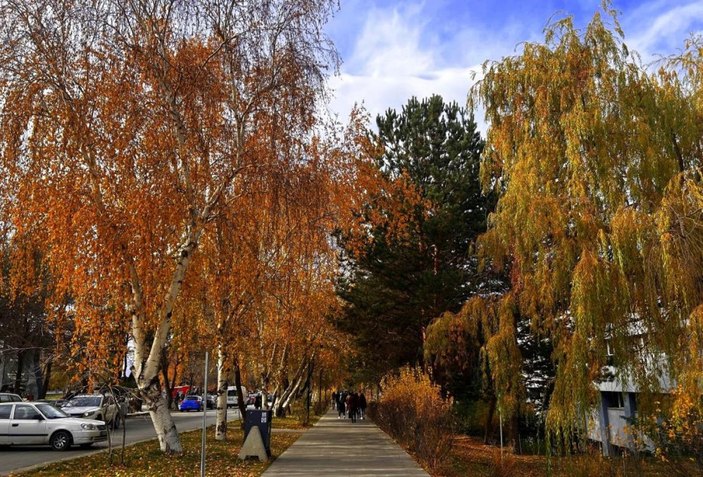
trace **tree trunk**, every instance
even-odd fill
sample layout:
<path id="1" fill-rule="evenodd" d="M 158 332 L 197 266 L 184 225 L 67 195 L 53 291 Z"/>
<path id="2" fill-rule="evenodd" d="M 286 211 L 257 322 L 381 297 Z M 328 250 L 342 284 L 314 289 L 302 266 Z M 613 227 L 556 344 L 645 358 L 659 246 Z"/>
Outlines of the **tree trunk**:
<path id="1" fill-rule="evenodd" d="M 217 377 L 217 395 L 216 418 L 216 432 L 215 434 L 216 440 L 222 441 L 226 440 L 227 424 L 227 393 L 228 381 L 231 371 L 229 364 L 229 357 L 226 352 L 224 342 L 221 340 L 218 346 Z"/>
<path id="2" fill-rule="evenodd" d="M 235 358 L 234 362 L 235 380 L 235 384 L 237 396 L 238 406 L 240 412 L 241 420 L 241 425 L 243 429 L 246 415 L 246 405 L 242 391 L 241 372 L 238 359 Z"/>
<path id="3" fill-rule="evenodd" d="M 0 392 L 4 392 L 5 388 L 5 384 L 4 380 L 6 364 L 6 359 L 5 355 L 2 351 L 4 350 L 0 349 Z"/>
<path id="4" fill-rule="evenodd" d="M 21 393 L 21 389 L 22 373 L 24 365 L 24 357 L 25 351 L 20 349 L 17 353 L 17 370 L 15 378 L 14 391 L 17 395 Z"/>
<path id="5" fill-rule="evenodd" d="M 38 399 L 45 399 L 49 387 L 52 369 L 53 358 L 49 357 L 47 361 L 46 366 L 43 377 L 43 380 L 40 387 Z"/>
<path id="6" fill-rule="evenodd" d="M 291 402 L 297 394 L 303 382 L 305 375 L 303 365 L 296 378 L 291 385 L 289 385 L 287 389 L 283 391 L 278 405 L 276 411 L 276 415 L 279 417 L 285 417 L 286 411 L 289 407 Z"/>
<path id="7" fill-rule="evenodd" d="M 151 419 L 158 438 L 161 451 L 170 454 L 182 453 L 182 448 L 176 427 L 170 412 L 166 399 L 163 397 L 157 377 L 155 377 L 151 385 L 141 392 L 147 404 Z"/>
<path id="8" fill-rule="evenodd" d="M 520 454 L 519 447 L 519 413 L 517 412 L 511 416 L 510 420 L 509 437 L 509 441 L 514 453 Z"/>
<path id="9" fill-rule="evenodd" d="M 44 375 L 43 370 L 41 364 L 42 350 L 34 349 L 31 354 L 32 372 L 30 376 L 34 381 L 34 385 L 36 392 L 32 392 L 34 399 L 43 399 L 39 396 L 41 396 L 44 379 Z M 31 386 L 28 379 L 28 387 Z"/>
<path id="10" fill-rule="evenodd" d="M 314 361 L 310 366 L 307 376 L 305 385 L 307 402 L 306 407 L 306 415 L 304 425 L 308 426 L 310 419 L 310 411 L 312 396 L 312 381 Z"/>
<path id="11" fill-rule="evenodd" d="M 168 408 L 170 411 L 173 407 L 173 400 L 172 387 L 170 384 L 168 373 L 168 361 L 165 350 L 162 357 L 162 363 L 161 368 L 166 394 L 166 399 Z"/>
<path id="12" fill-rule="evenodd" d="M 488 444 L 489 439 L 489 435 L 492 428 L 492 424 L 494 416 L 497 403 L 497 401 L 494 396 L 489 399 L 489 408 L 485 423 L 484 436 L 484 444 Z"/>
<path id="13" fill-rule="evenodd" d="M 324 403 L 327 401 L 323 399 L 322 383 L 323 371 L 322 367 L 320 367 L 318 381 L 318 391 L 317 402 L 316 406 L 318 414 L 324 412 Z"/>

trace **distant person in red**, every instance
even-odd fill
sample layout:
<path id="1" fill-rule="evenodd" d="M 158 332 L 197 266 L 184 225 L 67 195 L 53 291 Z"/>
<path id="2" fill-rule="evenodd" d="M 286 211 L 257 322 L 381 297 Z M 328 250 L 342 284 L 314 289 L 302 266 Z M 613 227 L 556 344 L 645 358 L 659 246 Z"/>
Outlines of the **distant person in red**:
<path id="1" fill-rule="evenodd" d="M 365 420 L 365 411 L 367 406 L 367 402 L 365 396 L 363 392 L 359 392 L 359 405 L 358 403 L 359 410 L 359 415 L 361 420 Z"/>

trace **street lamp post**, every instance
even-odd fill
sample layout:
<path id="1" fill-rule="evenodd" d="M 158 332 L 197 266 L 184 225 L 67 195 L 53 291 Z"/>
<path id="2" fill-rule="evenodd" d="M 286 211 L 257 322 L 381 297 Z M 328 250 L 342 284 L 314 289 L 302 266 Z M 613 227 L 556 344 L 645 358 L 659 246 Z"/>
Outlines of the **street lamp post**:
<path id="1" fill-rule="evenodd" d="M 205 355 L 204 385 L 203 394 L 203 409 L 202 430 L 201 451 L 201 455 L 200 476 L 205 477 L 205 471 L 206 441 L 206 428 L 207 406 L 207 398 L 208 376 L 208 353 L 206 350 Z"/>

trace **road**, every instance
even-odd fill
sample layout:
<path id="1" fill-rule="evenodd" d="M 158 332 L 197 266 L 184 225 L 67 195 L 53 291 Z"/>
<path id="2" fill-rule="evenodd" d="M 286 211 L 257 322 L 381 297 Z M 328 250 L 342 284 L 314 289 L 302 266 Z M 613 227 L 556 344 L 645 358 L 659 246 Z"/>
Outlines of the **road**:
<path id="1" fill-rule="evenodd" d="M 108 447 L 107 442 L 94 445 L 91 449 L 83 449 L 74 446 L 70 450 L 63 452 L 52 451 L 49 446 L 0 447 L 0 475 L 6 475 L 10 472 L 19 469 L 40 464 L 46 464 L 56 461 L 87 455 Z M 130 416 L 126 421 L 126 443 L 131 443 L 156 438 L 154 428 L 148 415 Z M 186 431 L 199 428 L 202 424 L 202 412 L 184 413 L 172 412 L 178 431 Z M 118 429 L 113 436 L 113 446 L 121 445 L 122 429 Z M 215 411 L 210 409 L 207 413 L 207 425 L 215 425 Z M 237 419 L 239 415 L 238 410 L 229 410 L 228 419 Z"/>

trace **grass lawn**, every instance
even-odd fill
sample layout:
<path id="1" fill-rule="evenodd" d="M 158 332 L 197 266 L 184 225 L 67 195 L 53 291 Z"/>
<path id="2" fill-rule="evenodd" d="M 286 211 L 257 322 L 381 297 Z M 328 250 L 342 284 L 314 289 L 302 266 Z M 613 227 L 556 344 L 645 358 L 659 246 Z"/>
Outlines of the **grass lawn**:
<path id="1" fill-rule="evenodd" d="M 302 414 L 295 414 L 296 411 L 294 407 L 294 414 L 282 418 L 278 417 L 273 417 L 272 429 L 288 429 L 303 430 L 311 427 L 320 419 L 321 415 L 316 415 L 311 412 L 308 425 L 304 425 Z"/>
<path id="2" fill-rule="evenodd" d="M 20 474 L 24 476 L 61 477 L 108 476 L 112 477 L 131 476 L 148 476 L 191 477 L 199 474 L 200 460 L 201 430 L 180 433 L 184 450 L 183 454 L 176 456 L 168 456 L 161 453 L 156 440 L 130 446 L 125 449 L 125 465 L 119 465 L 120 448 L 113 451 L 112 464 L 107 452 L 97 453 L 90 456 L 50 465 L 34 471 Z M 206 474 L 216 476 L 260 476 L 270 463 L 260 463 L 257 459 L 239 460 L 237 456 L 243 442 L 243 432 L 240 428 L 239 421 L 229 422 L 227 442 L 215 441 L 213 425 L 207 429 L 207 437 Z M 289 433 L 277 432 L 272 434 L 271 451 L 274 459 L 282 454 L 302 434 L 298 432 Z M 295 425 L 296 417 L 282 419 L 274 418 L 274 427 L 280 429 L 282 425 Z M 301 425 L 287 428 L 302 429 Z"/>
<path id="3" fill-rule="evenodd" d="M 552 457 L 549 461 L 545 456 L 529 455 L 513 455 L 506 451 L 501 462 L 500 452 L 497 447 L 483 444 L 479 439 L 466 436 L 457 436 L 444 466 L 429 472 L 435 477 L 457 477 L 461 476 L 492 477 L 512 476 L 531 477 L 539 477 L 547 475 L 562 477 L 665 477 L 702 475 L 692 462 L 681 461 L 677 462 L 663 462 L 652 457 L 636 459 L 632 457 L 607 459 L 595 452 L 591 455 L 584 455 L 569 457 Z"/>

